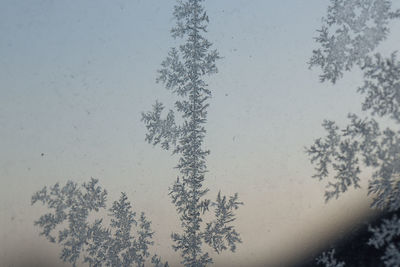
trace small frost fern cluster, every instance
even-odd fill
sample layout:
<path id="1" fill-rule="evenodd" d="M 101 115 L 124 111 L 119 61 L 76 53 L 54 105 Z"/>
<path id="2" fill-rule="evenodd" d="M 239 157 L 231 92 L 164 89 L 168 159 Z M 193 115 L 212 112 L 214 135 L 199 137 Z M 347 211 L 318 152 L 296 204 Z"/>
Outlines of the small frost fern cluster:
<path id="1" fill-rule="evenodd" d="M 359 175 L 365 167 L 373 168 L 373 172 L 369 185 L 369 193 L 373 198 L 372 207 L 382 210 L 397 211 L 400 207 L 400 132 L 398 128 L 400 121 L 400 63 L 394 51 L 390 56 L 386 57 L 378 53 L 372 54 L 378 46 L 387 36 L 389 32 L 388 24 L 391 20 L 400 18 L 400 10 L 392 10 L 392 2 L 388 0 L 331 0 L 327 17 L 323 19 L 323 25 L 316 40 L 320 47 L 314 51 L 309 63 L 311 67 L 318 66 L 323 70 L 320 78 L 322 82 L 329 81 L 334 83 L 343 76 L 344 71 L 349 71 L 356 66 L 363 70 L 364 82 L 357 90 L 365 97 L 361 109 L 370 113 L 371 117 L 360 117 L 355 114 L 348 114 L 349 121 L 348 125 L 341 129 L 334 121 L 325 120 L 322 124 L 328 134 L 324 137 L 316 139 L 313 145 L 306 149 L 311 161 L 315 165 L 316 174 L 313 176 L 321 180 L 327 178 L 333 172 L 333 181 L 329 181 L 325 195 L 327 201 L 338 196 L 350 187 L 359 187 Z M 400 266 L 400 246 L 393 241 L 400 236 L 400 220 L 395 216 L 390 220 L 384 220 L 378 228 L 369 227 L 372 234 L 369 244 L 377 248 L 383 248 L 385 252 L 381 258 L 386 266 Z M 343 266 L 342 263 L 333 263 L 333 251 L 318 261 L 326 266 Z M 385 118 L 392 121 L 395 127 L 380 127 L 379 118 Z"/>
<path id="2" fill-rule="evenodd" d="M 322 46 L 314 51 L 309 63 L 310 67 L 317 66 L 321 68 L 323 73 L 319 76 L 322 82 L 327 81 L 334 83 L 343 76 L 343 72 L 351 70 L 354 65 L 362 66 L 364 60 L 378 45 L 382 41 L 386 38 L 389 32 L 388 24 L 391 19 L 399 17 L 399 11 L 391 12 L 391 1 L 385 0 L 331 0 L 331 4 L 328 8 L 328 16 L 322 19 L 323 23 L 322 27 L 318 30 L 319 36 L 314 39 Z"/>
<path id="3" fill-rule="evenodd" d="M 336 258 L 335 257 L 335 249 L 332 249 L 328 252 L 323 252 L 321 256 L 316 259 L 317 263 L 318 264 L 322 264 L 326 267 L 344 267 L 346 263 L 342 262 L 338 262 Z"/>
<path id="4" fill-rule="evenodd" d="M 172 149 L 172 153 L 180 156 L 176 168 L 181 172 L 179 176 L 170 188 L 170 195 L 181 220 L 182 233 L 172 233 L 172 238 L 174 242 L 173 248 L 181 253 L 182 259 L 181 263 L 185 266 L 196 267 L 205 266 L 213 262 L 208 253 L 203 252 L 202 244 L 206 243 L 218 253 L 229 248 L 233 252 L 236 248 L 236 243 L 241 242 L 240 237 L 231 223 L 235 220 L 234 212 L 242 203 L 238 201 L 238 195 L 236 194 L 228 198 L 219 194 L 214 202 L 204 197 L 209 190 L 204 186 L 205 174 L 207 172 L 206 157 L 210 152 L 202 147 L 206 131 L 204 126 L 207 118 L 208 99 L 212 96 L 204 77 L 217 72 L 216 61 L 220 58 L 217 51 L 211 49 L 212 44 L 204 37 L 209 19 L 202 4 L 203 0 L 186 0 L 178 2 L 174 9 L 174 16 L 176 20 L 176 25 L 171 31 L 172 37 L 185 40 L 176 48 L 172 48 L 163 63 L 157 81 L 163 83 L 165 87 L 179 98 L 175 103 L 175 110 L 169 110 L 166 115 L 162 116 L 164 105 L 157 101 L 153 107 L 153 110 L 142 114 L 142 119 L 148 131 L 145 140 L 154 145 L 159 145 L 166 150 Z M 205 229 L 201 229 L 203 220 L 202 216 L 210 207 L 214 208 L 215 219 L 205 224 Z M 175 116 L 178 112 L 181 124 L 176 123 Z"/>
<path id="5" fill-rule="evenodd" d="M 34 223 L 43 230 L 40 234 L 45 236 L 50 242 L 56 242 L 62 245 L 61 259 L 75 266 L 82 255 L 83 261 L 91 266 L 144 266 L 146 260 L 150 257 L 149 246 L 153 245 L 151 223 L 142 212 L 138 218 L 124 192 L 118 201 L 114 201 L 112 207 L 108 210 L 111 222 L 108 228 L 103 225 L 103 220 L 99 218 L 90 223 L 89 217 L 94 213 L 106 208 L 106 200 L 107 192 L 97 185 L 98 180 L 92 178 L 89 183 L 84 183 L 80 186 L 69 180 L 63 188 L 57 183 L 49 189 L 45 187 L 32 196 L 32 205 L 39 201 L 52 211 L 43 215 Z M 154 267 L 167 267 L 168 263 L 163 264 L 155 254 L 151 259 Z M 61 227 L 57 236 L 54 232 Z"/>

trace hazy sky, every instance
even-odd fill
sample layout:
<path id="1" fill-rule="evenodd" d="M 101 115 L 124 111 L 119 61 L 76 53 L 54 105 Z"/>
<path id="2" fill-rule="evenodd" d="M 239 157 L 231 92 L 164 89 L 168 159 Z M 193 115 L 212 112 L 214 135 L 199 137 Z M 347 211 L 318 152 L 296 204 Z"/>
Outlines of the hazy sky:
<path id="1" fill-rule="evenodd" d="M 142 111 L 150 110 L 156 99 L 170 105 L 176 100 L 162 85 L 155 82 L 156 72 L 171 47 L 177 44 L 168 34 L 174 23 L 172 16 L 173 0 L 28 1 L 0 0 L 0 260 L 18 266 L 32 260 L 38 264 L 58 264 L 59 247 L 38 236 L 39 230 L 32 224 L 45 210 L 39 206 L 30 206 L 30 196 L 45 185 L 71 180 L 82 182 L 94 177 L 108 190 L 110 203 L 124 190 L 137 211 L 144 211 L 153 222 L 157 253 L 175 265 L 179 259 L 171 247 L 170 234 L 179 224 L 168 194 L 168 188 L 176 177 L 176 156 L 144 142 L 145 128 L 140 120 Z M 361 97 L 355 92 L 360 80 L 360 72 L 347 73 L 335 86 L 319 83 L 317 70 L 308 70 L 307 62 L 315 45 L 313 40 L 329 1 L 313 0 L 252 1 L 220 0 L 206 2 L 210 23 L 208 37 L 224 58 L 218 62 L 219 72 L 208 80 L 213 96 L 210 102 L 205 145 L 210 151 L 206 184 L 211 190 L 208 196 L 213 199 L 220 188 L 225 195 L 237 192 L 245 205 L 238 211 L 237 228 L 244 240 L 235 254 L 228 253 L 214 257 L 215 266 L 285 265 L 293 258 L 312 252 L 327 238 L 345 230 L 347 222 L 356 220 L 354 216 L 363 215 L 367 206 L 364 191 L 349 194 L 340 200 L 325 205 L 323 201 L 324 184 L 311 179 L 313 169 L 304 152 L 304 146 L 311 145 L 314 139 L 324 134 L 320 124 L 324 118 L 345 122 L 347 112 L 359 112 Z M 383 52 L 392 51 L 400 41 L 399 35 L 393 35 L 380 47 Z M 393 24 L 392 33 L 399 32 L 399 24 Z"/>

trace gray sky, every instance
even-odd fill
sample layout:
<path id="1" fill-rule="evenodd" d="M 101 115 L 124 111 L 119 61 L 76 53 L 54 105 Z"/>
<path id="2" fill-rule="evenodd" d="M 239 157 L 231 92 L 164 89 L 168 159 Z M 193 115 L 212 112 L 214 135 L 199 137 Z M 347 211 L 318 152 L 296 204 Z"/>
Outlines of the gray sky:
<path id="1" fill-rule="evenodd" d="M 178 256 L 171 248 L 170 234 L 178 225 L 175 211 L 168 196 L 168 188 L 176 177 L 176 158 L 169 153 L 144 142 L 145 127 L 140 121 L 140 112 L 149 110 L 157 98 L 169 106 L 175 99 L 161 84 L 155 84 L 156 72 L 171 46 L 177 45 L 168 33 L 173 24 L 172 13 L 173 0 L 60 1 L 46 0 L 25 1 L 1 0 L 0 5 L 0 180 L 0 259 L 18 266 L 29 261 L 58 264 L 59 247 L 47 243 L 32 222 L 46 210 L 39 206 L 30 206 L 30 196 L 45 185 L 71 180 L 82 182 L 94 177 L 109 191 L 109 201 L 116 199 L 124 190 L 137 211 L 144 211 L 153 222 L 157 253 L 175 265 Z M 329 238 L 336 236 L 366 211 L 365 191 L 351 192 L 339 200 L 325 205 L 323 201 L 324 184 L 311 179 L 313 169 L 304 152 L 304 146 L 310 146 L 314 139 L 324 134 L 320 124 L 325 117 L 344 123 L 348 112 L 359 112 L 361 97 L 355 92 L 362 78 L 357 71 L 348 74 L 334 86 L 318 83 L 318 70 L 308 70 L 307 62 L 315 45 L 313 41 L 329 1 L 314 0 L 254 1 L 221 0 L 205 2 L 210 21 L 208 38 L 224 58 L 218 62 L 219 72 L 208 80 L 213 95 L 208 117 L 206 145 L 211 151 L 208 161 L 209 172 L 205 184 L 211 189 L 208 197 L 213 199 L 220 188 L 227 195 L 237 192 L 245 205 L 238 211 L 237 228 L 243 240 L 236 253 L 213 257 L 216 265 L 245 266 L 271 264 L 287 264 L 291 259 L 311 252 Z M 395 49 L 400 36 L 392 34 L 379 49 L 385 53 Z M 392 33 L 399 32 L 399 24 L 393 24 Z"/>

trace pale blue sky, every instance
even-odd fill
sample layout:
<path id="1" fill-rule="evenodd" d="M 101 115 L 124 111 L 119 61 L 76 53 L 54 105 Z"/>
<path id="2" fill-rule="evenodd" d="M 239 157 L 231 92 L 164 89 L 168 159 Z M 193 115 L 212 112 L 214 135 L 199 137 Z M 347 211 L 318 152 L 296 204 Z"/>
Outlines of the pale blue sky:
<path id="1" fill-rule="evenodd" d="M 83 181 L 96 176 L 109 192 L 111 201 L 123 190 L 138 209 L 146 211 L 158 236 L 156 248 L 163 257 L 173 261 L 175 254 L 170 247 L 169 235 L 176 223 L 175 212 L 167 194 L 167 189 L 176 176 L 176 158 L 144 142 L 145 128 L 140 121 L 140 112 L 149 110 L 157 98 L 169 105 L 176 99 L 159 84 L 155 84 L 156 72 L 171 46 L 176 44 L 168 32 L 173 25 L 172 10 L 175 0 L 60 1 L 44 0 L 24 1 L 0 0 L 0 219 L 0 252 L 0 258 L 10 258 L 11 251 L 22 251 L 38 244 L 57 253 L 57 246 L 50 248 L 32 224 L 43 210 L 29 205 L 31 194 L 43 186 L 68 180 Z M 213 94 L 208 117 L 206 145 L 212 152 L 208 160 L 209 171 L 206 184 L 211 188 L 210 199 L 221 188 L 225 194 L 239 193 L 246 205 L 240 209 L 237 225 L 244 241 L 236 254 L 221 256 L 219 265 L 228 260 L 239 265 L 246 261 L 255 264 L 286 254 L 293 256 L 311 251 L 318 244 L 318 237 L 328 237 L 331 226 L 342 229 L 353 214 L 361 214 L 364 210 L 355 211 L 344 207 L 358 207 L 358 200 L 349 205 L 352 196 L 327 205 L 323 203 L 324 185 L 310 178 L 313 172 L 303 149 L 323 133 L 320 125 L 324 117 L 344 122 L 347 112 L 359 112 L 361 97 L 355 93 L 361 79 L 358 72 L 349 73 L 335 86 L 318 83 L 318 70 L 309 71 L 307 62 L 315 45 L 313 41 L 329 1 L 317 0 L 253 1 L 221 0 L 205 2 L 210 21 L 208 38 L 224 58 L 218 62 L 219 73 L 208 80 Z M 392 35 L 381 49 L 391 52 L 399 42 L 399 35 Z M 35 248 L 34 257 L 45 257 L 42 250 Z M 321 227 L 316 236 L 311 236 L 317 224 Z M 299 235 L 295 242 L 291 239 L 295 233 Z M 326 229 L 320 224 L 331 222 Z M 398 24 L 391 32 L 399 32 Z"/>

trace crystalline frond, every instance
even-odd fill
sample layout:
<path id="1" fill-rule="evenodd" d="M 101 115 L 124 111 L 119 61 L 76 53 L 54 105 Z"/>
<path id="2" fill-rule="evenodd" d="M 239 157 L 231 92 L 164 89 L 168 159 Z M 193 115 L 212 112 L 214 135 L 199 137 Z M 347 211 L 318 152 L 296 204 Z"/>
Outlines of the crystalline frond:
<path id="1" fill-rule="evenodd" d="M 155 265 L 152 266 L 157 267 L 169 267 L 168 262 L 164 263 L 162 262 L 160 257 L 156 254 L 152 257 L 151 262 L 151 263 Z"/>
<path id="2" fill-rule="evenodd" d="M 228 199 L 219 192 L 217 196 L 216 202 L 211 203 L 215 208 L 215 220 L 207 224 L 206 228 L 203 235 L 206 243 L 215 250 L 215 252 L 219 253 L 229 248 L 233 253 L 236 248 L 236 244 L 242 242 L 239 235 L 231 224 L 231 223 L 235 221 L 235 217 L 234 210 L 238 210 L 239 205 L 243 205 L 243 202 L 239 202 L 237 193 L 233 196 Z"/>
<path id="3" fill-rule="evenodd" d="M 207 74 L 212 74 L 217 72 L 217 68 L 215 62 L 220 58 L 217 50 L 210 50 L 212 44 L 202 35 L 207 31 L 208 17 L 201 4 L 202 0 L 188 0 L 186 1 L 179 1 L 175 8 L 174 15 L 177 21 L 176 27 L 172 28 L 172 36 L 181 38 L 186 37 L 188 41 L 176 48 L 172 48 L 167 58 L 163 62 L 157 81 L 162 81 L 165 85 L 167 89 L 171 89 L 180 96 L 185 96 L 195 89 L 210 96 L 211 92 L 206 88 L 206 84 L 201 80 L 201 76 Z"/>
<path id="4" fill-rule="evenodd" d="M 178 50 L 176 48 L 172 48 L 167 57 L 161 64 L 162 68 L 158 71 L 159 75 L 156 82 L 163 82 L 166 88 L 172 90 L 178 94 L 184 96 L 187 92 L 185 85 L 188 81 L 187 70 L 183 64 L 180 59 Z"/>
<path id="5" fill-rule="evenodd" d="M 145 113 L 142 113 L 142 120 L 145 124 L 148 131 L 146 135 L 146 141 L 154 145 L 161 143 L 161 147 L 167 151 L 171 145 L 176 145 L 176 142 L 180 134 L 180 127 L 176 125 L 175 120 L 174 114 L 172 110 L 169 111 L 165 119 L 161 119 L 161 114 L 164 109 L 163 104 L 157 101 L 153 106 L 153 111 Z"/>
<path id="6" fill-rule="evenodd" d="M 369 194 L 372 194 L 374 198 L 372 205 L 374 208 L 394 210 L 400 208 L 400 133 L 387 128 L 383 133 L 379 143 L 376 155 L 379 165 L 379 166 L 373 175 L 373 178 L 369 185 Z"/>
<path id="7" fill-rule="evenodd" d="M 369 231 L 372 233 L 372 237 L 369 239 L 368 244 L 378 249 L 383 247 L 387 245 L 388 243 L 392 242 L 394 238 L 400 236 L 400 221 L 396 214 L 390 219 L 383 219 L 379 226 L 375 227 L 369 227 Z"/>
<path id="8" fill-rule="evenodd" d="M 105 208 L 106 196 L 107 194 L 105 188 L 104 190 L 99 186 L 97 185 L 98 181 L 97 179 L 91 178 L 91 180 L 87 183 L 83 183 L 83 185 L 82 185 L 86 192 L 83 195 L 84 202 L 87 206 L 88 210 L 91 210 L 98 211 L 99 208 Z"/>
<path id="9" fill-rule="evenodd" d="M 62 225 L 67 219 L 68 223 L 68 227 L 61 231 L 59 233 L 57 242 L 63 245 L 61 256 L 60 256 L 63 261 L 69 262 L 75 265 L 87 241 L 88 226 L 87 219 L 89 212 L 93 210 L 97 211 L 105 206 L 107 192 L 97 185 L 98 180 L 92 178 L 89 183 L 84 183 L 82 186 L 84 190 L 81 190 L 76 183 L 69 181 L 62 189 L 57 182 L 48 192 L 46 187 L 33 195 L 32 200 L 33 205 L 39 200 L 52 211 L 42 216 L 34 223 L 44 230 L 40 233 L 52 242 L 56 242 L 56 238 L 51 234 L 56 227 Z"/>
<path id="10" fill-rule="evenodd" d="M 186 267 L 193 267 L 191 266 L 203 267 L 208 265 L 212 263 L 212 259 L 210 258 L 208 253 L 203 253 L 201 247 L 201 237 L 196 238 L 192 238 L 190 233 L 186 232 L 182 234 L 174 233 L 171 236 L 171 237 L 175 244 L 171 247 L 176 251 L 180 250 L 182 259 L 181 263 Z"/>
<path id="11" fill-rule="evenodd" d="M 107 259 L 105 263 L 114 266 L 130 266 L 138 257 L 136 254 L 137 250 L 131 251 L 133 246 L 134 238 L 131 234 L 132 226 L 136 226 L 137 222 L 135 219 L 136 213 L 131 210 L 131 205 L 127 198 L 126 193 L 121 193 L 121 197 L 118 201 L 114 201 L 112 206 L 109 210 L 109 215 L 111 218 L 110 222 L 111 232 L 112 230 L 107 250 L 108 255 Z"/>
<path id="12" fill-rule="evenodd" d="M 169 190 L 169 194 L 172 199 L 172 203 L 174 203 L 179 214 L 183 214 L 184 216 L 188 215 L 188 211 L 194 211 L 199 214 L 201 210 L 203 213 L 208 209 L 210 202 L 208 199 L 200 200 L 209 190 L 205 189 L 202 190 L 198 188 L 193 189 L 189 182 L 186 178 L 182 179 L 177 178 L 173 185 Z M 189 216 L 188 218 L 184 218 L 184 220 L 190 220 Z M 195 196 L 195 200 L 191 199 Z"/>
<path id="13" fill-rule="evenodd" d="M 332 172 L 334 181 L 329 181 L 325 195 L 326 201 L 336 197 L 348 190 L 349 186 L 359 187 L 360 175 L 362 167 L 372 167 L 374 171 L 372 178 L 369 182 L 369 189 L 368 193 L 373 197 L 373 201 L 371 205 L 374 208 L 394 210 L 400 208 L 400 132 L 395 132 L 388 128 L 383 131 L 380 131 L 378 124 L 374 119 L 360 119 L 354 114 L 349 114 L 350 123 L 342 130 L 331 121 L 326 121 L 322 124 L 328 133 L 324 139 L 318 138 L 311 147 L 306 150 L 310 157 L 310 161 L 316 165 L 316 174 L 312 176 L 321 180 L 328 177 Z"/>
<path id="14" fill-rule="evenodd" d="M 220 58 L 218 52 L 212 49 L 212 43 L 205 38 L 208 22 L 208 17 L 203 6 L 203 0 L 178 0 L 173 13 L 177 23 L 171 32 L 173 37 L 185 41 L 175 48 L 171 49 L 167 57 L 163 62 L 157 81 L 163 82 L 166 88 L 170 90 L 180 98 L 175 103 L 176 112 L 181 115 L 182 123 L 178 128 L 171 120 L 167 122 L 159 117 L 163 108 L 162 104 L 156 104 L 154 111 L 143 115 L 148 131 L 145 139 L 154 144 L 161 143 L 167 150 L 170 144 L 174 145 L 173 153 L 180 155 L 176 168 L 180 171 L 180 177 L 169 190 L 170 195 L 181 220 L 182 232 L 171 234 L 174 242 L 173 248 L 181 253 L 182 259 L 181 263 L 186 266 L 206 266 L 212 262 L 210 256 L 202 251 L 202 245 L 203 241 L 201 228 L 202 216 L 209 208 L 210 201 L 202 198 L 209 190 L 203 186 L 207 169 L 206 160 L 209 150 L 204 149 L 203 145 L 206 132 L 205 125 L 207 118 L 208 101 L 212 95 L 204 76 L 217 72 L 216 61 Z"/>
<path id="15" fill-rule="evenodd" d="M 110 211 L 111 221 L 111 227 L 121 229 L 122 232 L 116 232 L 117 237 L 119 235 L 123 238 L 125 234 L 129 233 L 131 229 L 132 225 L 137 225 L 137 221 L 135 219 L 136 213 L 132 211 L 132 208 L 130 203 L 125 193 L 121 193 L 121 197 L 120 197 L 119 201 L 115 201 L 109 211 Z"/>
<path id="16" fill-rule="evenodd" d="M 339 126 L 338 128 L 333 121 L 324 120 L 322 125 L 328 133 L 328 134 L 323 141 L 321 138 L 315 140 L 314 144 L 310 148 L 306 148 L 306 153 L 310 156 L 311 164 L 317 161 L 316 165 L 317 165 L 316 169 L 317 173 L 313 177 L 321 180 L 328 176 L 328 169 L 329 165 L 332 161 L 331 158 L 335 156 L 336 152 L 336 148 L 340 141 L 340 136 L 338 133 Z"/>
<path id="17" fill-rule="evenodd" d="M 138 230 L 137 231 L 137 242 L 136 244 L 138 249 L 142 251 L 142 254 L 143 258 L 147 258 L 149 255 L 149 246 L 153 245 L 154 241 L 151 241 L 154 233 L 151 229 L 151 221 L 148 220 L 143 212 L 142 212 L 140 216 L 139 222 L 140 222 L 139 226 L 140 226 Z"/>
<path id="18" fill-rule="evenodd" d="M 191 34 L 193 30 L 207 32 L 207 25 L 209 21 L 207 14 L 204 9 L 204 7 L 200 4 L 205 0 L 190 0 L 186 1 L 178 0 L 178 4 L 174 6 L 174 10 L 173 14 L 177 21 L 177 24 L 171 31 L 173 37 L 178 37 L 182 38 L 184 35 Z M 192 15 L 195 14 L 195 16 Z"/>
<path id="19" fill-rule="evenodd" d="M 201 236 L 194 236 L 197 238 L 192 238 L 193 233 L 189 233 L 186 227 L 186 230 L 183 234 L 176 233 L 172 233 L 171 237 L 174 242 L 173 249 L 177 252 L 179 249 L 182 259 L 181 263 L 186 267 L 190 267 L 194 266 L 201 267 L 207 266 L 213 262 L 208 253 L 203 253 L 201 247 Z"/>
<path id="20" fill-rule="evenodd" d="M 326 267 L 344 267 L 346 263 L 338 261 L 335 257 L 335 249 L 332 249 L 328 252 L 323 252 L 323 254 L 319 257 L 316 260 L 317 264 L 322 265 L 323 265 Z"/>
<path id="21" fill-rule="evenodd" d="M 400 251 L 398 247 L 398 244 L 392 243 L 387 246 L 387 247 L 384 254 L 381 258 L 387 267 L 399 266 L 400 260 Z"/>
<path id="22" fill-rule="evenodd" d="M 181 179 L 177 178 L 177 179 L 169 191 L 173 202 L 175 205 L 177 210 L 180 215 L 181 225 L 185 229 L 183 233 L 173 233 L 171 236 L 175 244 L 173 246 L 174 250 L 180 250 L 183 259 L 182 263 L 185 266 L 205 266 L 213 262 L 207 253 L 202 253 L 201 244 L 201 233 L 193 233 L 191 229 L 195 229 L 199 230 L 200 224 L 202 220 L 199 215 L 201 211 L 208 210 L 209 200 L 200 201 L 200 198 L 207 193 L 208 189 L 193 189 L 189 180 L 187 179 Z"/>
<path id="23" fill-rule="evenodd" d="M 380 54 L 376 54 L 374 58 L 368 58 L 363 66 L 364 76 L 365 80 L 363 86 L 357 90 L 366 96 L 362 106 L 363 110 L 371 110 L 373 115 L 384 116 L 388 115 L 398 123 L 400 123 L 400 63 L 396 57 L 396 53 L 394 53 L 388 58 L 383 58 Z"/>
<path id="24" fill-rule="evenodd" d="M 400 236 L 400 221 L 396 214 L 390 219 L 383 219 L 379 226 L 375 227 L 369 227 L 369 231 L 372 233 L 372 237 L 369 239 L 368 244 L 378 249 L 383 247 L 385 250 L 384 254 L 381 258 L 385 264 L 385 266 L 398 266 L 400 261 L 400 252 L 398 246 L 398 242 L 396 242 Z"/>
<path id="25" fill-rule="evenodd" d="M 391 19 L 398 18 L 398 11 L 391 11 L 391 1 L 385 0 L 331 0 L 331 4 L 328 8 L 327 18 L 323 18 L 323 25 L 319 31 L 319 35 L 315 41 L 320 44 L 320 48 L 313 50 L 313 54 L 309 62 L 310 67 L 317 66 L 321 67 L 322 71 L 320 78 L 322 82 L 327 81 L 334 83 L 342 76 L 344 71 L 351 70 L 355 64 L 361 66 L 366 56 L 376 48 L 380 42 L 386 38 L 389 31 L 388 24 Z"/>
<path id="26" fill-rule="evenodd" d="M 360 153 L 362 154 L 364 165 L 368 166 L 378 167 L 377 157 L 378 145 L 378 139 L 382 133 L 380 132 L 379 125 L 374 119 L 370 119 L 366 118 L 361 120 L 357 115 L 353 114 L 348 114 L 348 118 L 350 119 L 350 122 L 343 131 L 343 135 L 352 138 L 360 138 L 359 143 Z"/>
<path id="27" fill-rule="evenodd" d="M 337 197 L 351 186 L 358 188 L 360 179 L 359 175 L 361 171 L 360 167 L 362 163 L 368 166 L 377 166 L 378 138 L 381 134 L 377 123 L 372 119 L 366 119 L 362 120 L 353 114 L 349 114 L 350 124 L 344 129 L 339 132 L 339 128 L 333 121 L 324 121 L 323 126 L 328 133 L 324 139 L 318 138 L 311 147 L 307 148 L 306 152 L 310 157 L 311 163 L 316 163 L 316 174 L 312 176 L 321 180 L 328 177 L 330 172 L 334 173 L 334 182 L 328 182 L 327 190 L 325 194 L 326 201 Z"/>
<path id="28" fill-rule="evenodd" d="M 82 254 L 83 262 L 93 266 L 143 266 L 150 255 L 148 249 L 153 243 L 152 239 L 153 235 L 150 226 L 151 222 L 147 220 L 143 213 L 137 221 L 135 218 L 136 214 L 132 209 L 125 193 L 122 193 L 120 199 L 114 202 L 109 210 L 111 219 L 110 227 L 104 227 L 102 219 L 96 219 L 92 224 L 89 219 L 90 211 L 97 211 L 101 208 L 105 208 L 105 204 L 107 192 L 97 185 L 98 180 L 92 178 L 88 183 L 83 183 L 80 187 L 75 183 L 69 180 L 63 188 L 56 184 L 49 191 L 46 187 L 34 194 L 32 198 L 32 205 L 39 201 L 53 211 L 40 217 L 34 224 L 44 229 L 41 234 L 52 242 L 57 242 L 63 246 L 60 257 L 63 261 L 72 263 L 74 267 Z M 56 227 L 65 227 L 59 231 L 57 240 L 52 234 Z M 158 257 L 157 266 L 164 266 Z M 133 235 L 132 227 L 136 227 L 136 235 Z"/>
<path id="29" fill-rule="evenodd" d="M 103 227 L 102 224 L 102 220 L 96 220 L 93 224 L 88 226 L 88 230 L 87 235 L 88 239 L 86 251 L 86 255 L 84 255 L 84 262 L 89 264 L 91 266 L 100 266 L 104 263 L 109 259 L 108 248 L 110 244 L 111 238 L 111 234 L 110 230 Z"/>

